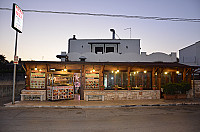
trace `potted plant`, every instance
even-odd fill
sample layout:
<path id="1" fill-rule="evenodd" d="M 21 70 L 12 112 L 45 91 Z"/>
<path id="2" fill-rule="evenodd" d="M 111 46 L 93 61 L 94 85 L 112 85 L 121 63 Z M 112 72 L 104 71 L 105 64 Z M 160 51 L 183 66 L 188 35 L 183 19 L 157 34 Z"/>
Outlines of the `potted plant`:
<path id="1" fill-rule="evenodd" d="M 102 85 L 100 86 L 101 90 L 102 91 L 103 91 L 105 87 L 106 86 Z"/>
<path id="2" fill-rule="evenodd" d="M 129 85 L 127 86 L 128 90 L 131 90 L 131 86 Z"/>
<path id="3" fill-rule="evenodd" d="M 118 85 L 116 85 L 114 86 L 115 90 L 118 90 Z"/>
<path id="4" fill-rule="evenodd" d="M 154 85 L 152 86 L 153 90 L 156 90 L 158 88 L 156 87 L 158 86 Z"/>
<path id="5" fill-rule="evenodd" d="M 31 89 L 30 88 L 30 87 L 27 83 L 25 86 L 26 91 L 27 90 Z"/>
<path id="6" fill-rule="evenodd" d="M 143 85 L 141 85 L 139 86 L 140 90 L 143 90 Z"/>

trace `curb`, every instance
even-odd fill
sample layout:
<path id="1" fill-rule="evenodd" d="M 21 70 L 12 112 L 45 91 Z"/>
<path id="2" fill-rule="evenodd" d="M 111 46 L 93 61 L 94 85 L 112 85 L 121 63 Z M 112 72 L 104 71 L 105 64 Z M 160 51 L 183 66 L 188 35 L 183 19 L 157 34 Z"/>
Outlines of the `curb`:
<path id="1" fill-rule="evenodd" d="M 6 107 L 15 108 L 24 108 L 22 107 L 27 108 L 124 108 L 139 107 L 150 107 L 165 106 L 178 106 L 193 105 L 200 105 L 200 103 L 176 103 L 174 104 L 149 104 L 145 105 L 147 104 L 141 105 L 115 105 L 99 106 L 42 106 L 26 105 L 11 105 L 7 104 L 3 105 Z"/>

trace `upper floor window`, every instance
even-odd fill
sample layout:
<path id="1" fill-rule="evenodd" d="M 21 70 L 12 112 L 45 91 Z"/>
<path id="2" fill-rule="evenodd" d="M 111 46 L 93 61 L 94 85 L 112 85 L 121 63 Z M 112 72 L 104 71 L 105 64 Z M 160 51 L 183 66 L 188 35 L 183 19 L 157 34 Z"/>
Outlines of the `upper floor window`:
<path id="1" fill-rule="evenodd" d="M 98 54 L 96 53 L 101 52 L 103 55 L 103 47 L 95 47 L 95 53 Z"/>
<path id="2" fill-rule="evenodd" d="M 114 47 L 106 47 L 106 53 L 114 52 Z"/>

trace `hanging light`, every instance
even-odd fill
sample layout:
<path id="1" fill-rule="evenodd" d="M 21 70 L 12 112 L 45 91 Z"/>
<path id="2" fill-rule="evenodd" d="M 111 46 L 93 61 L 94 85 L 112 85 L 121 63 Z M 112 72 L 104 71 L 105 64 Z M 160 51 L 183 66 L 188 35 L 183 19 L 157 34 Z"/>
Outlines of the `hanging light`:
<path id="1" fill-rule="evenodd" d="M 33 69 L 36 70 L 37 70 L 37 66 Z"/>
<path id="2" fill-rule="evenodd" d="M 92 72 L 95 72 L 94 66 L 93 64 L 93 68 Z"/>
<path id="3" fill-rule="evenodd" d="M 136 72 L 133 73 L 136 74 Z"/>
<path id="4" fill-rule="evenodd" d="M 181 72 L 177 71 L 176 70 L 176 74 L 179 74 Z"/>
<path id="5" fill-rule="evenodd" d="M 119 71 L 120 70 L 115 71 L 118 73 Z"/>
<path id="6" fill-rule="evenodd" d="M 144 69 L 144 73 L 147 73 L 146 69 L 145 71 Z"/>
<path id="7" fill-rule="evenodd" d="M 157 77 L 157 72 L 155 74 Z"/>
<path id="8" fill-rule="evenodd" d="M 64 71 L 66 72 L 67 71 L 66 66 L 65 67 Z"/>
<path id="9" fill-rule="evenodd" d="M 110 71 L 113 73 L 114 73 L 114 71 Z"/>
<path id="10" fill-rule="evenodd" d="M 164 72 L 165 75 L 169 74 L 167 73 L 169 72 Z"/>

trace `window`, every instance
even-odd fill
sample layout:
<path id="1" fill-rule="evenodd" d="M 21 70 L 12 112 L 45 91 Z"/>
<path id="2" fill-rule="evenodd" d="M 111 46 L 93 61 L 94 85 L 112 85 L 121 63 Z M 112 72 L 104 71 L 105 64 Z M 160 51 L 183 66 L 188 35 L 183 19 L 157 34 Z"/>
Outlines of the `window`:
<path id="1" fill-rule="evenodd" d="M 95 52 L 97 55 L 97 52 L 101 52 L 103 55 L 103 47 L 95 47 Z"/>
<path id="2" fill-rule="evenodd" d="M 114 52 L 114 47 L 106 47 L 106 53 L 113 52 Z"/>
<path id="3" fill-rule="evenodd" d="M 148 73 L 133 71 L 135 72 L 131 72 L 130 75 L 130 85 L 135 88 L 140 87 L 138 86 L 142 85 L 144 89 L 151 89 L 151 72 L 146 72 Z"/>
<path id="4" fill-rule="evenodd" d="M 114 86 L 117 85 L 118 85 L 118 89 L 120 90 L 121 89 L 126 89 L 127 87 L 128 80 L 127 73 L 128 72 L 121 72 L 117 73 L 110 71 L 106 72 L 104 74 L 104 83 L 105 89 L 114 89 Z"/>

